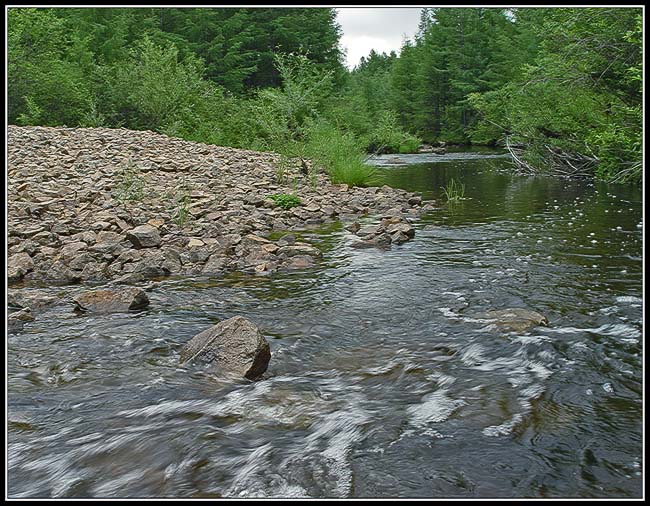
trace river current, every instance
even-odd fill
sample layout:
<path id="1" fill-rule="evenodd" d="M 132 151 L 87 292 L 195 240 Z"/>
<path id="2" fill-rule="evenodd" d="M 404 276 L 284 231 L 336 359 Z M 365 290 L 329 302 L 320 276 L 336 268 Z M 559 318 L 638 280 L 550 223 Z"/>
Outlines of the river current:
<path id="1" fill-rule="evenodd" d="M 414 240 L 387 250 L 352 248 L 353 236 L 339 225 L 298 234 L 323 250 L 325 260 L 314 270 L 265 276 L 233 275 L 223 278 L 164 279 L 147 292 L 152 304 L 145 310 L 131 313 L 80 316 L 51 309 L 8 338 L 8 497 L 46 497 L 145 498 L 150 497 L 640 497 L 642 493 L 642 312 L 642 201 L 638 187 L 513 175 L 507 172 L 508 158 L 482 150 L 429 156 L 387 155 L 374 161 L 380 183 L 417 191 L 440 206 L 417 221 Z M 179 350 L 190 338 L 220 320 L 242 314 L 258 325 L 269 341 L 273 358 L 261 381 L 234 380 L 207 366 L 179 363 Z M 546 315 L 550 325 L 521 332 L 505 332 L 479 318 L 483 311 L 513 307 L 532 309 Z M 441 189 L 453 178 L 465 185 L 465 200 L 447 204 Z"/>

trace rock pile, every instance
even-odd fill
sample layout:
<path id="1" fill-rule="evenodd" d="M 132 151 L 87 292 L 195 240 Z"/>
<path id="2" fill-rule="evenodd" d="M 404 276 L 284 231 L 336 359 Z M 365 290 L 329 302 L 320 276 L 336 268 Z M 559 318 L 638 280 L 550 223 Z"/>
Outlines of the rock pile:
<path id="1" fill-rule="evenodd" d="M 256 273 L 310 267 L 322 256 L 318 249 L 306 243 L 268 240 L 271 231 L 293 231 L 335 220 L 352 221 L 363 214 L 383 215 L 382 230 L 362 237 L 379 245 L 404 242 L 414 235 L 408 221 L 431 206 L 412 193 L 388 187 L 355 188 L 332 184 L 323 173 L 312 179 L 302 173 L 299 166 L 278 171 L 278 155 L 188 142 L 147 131 L 133 131 L 122 129 L 26 127 L 8 127 L 8 282 L 31 281 L 66 284 L 88 281 L 130 283 L 170 275 L 216 275 L 235 270 Z M 303 204 L 287 210 L 277 207 L 269 195 L 295 192 Z"/>
<path id="2" fill-rule="evenodd" d="M 380 223 L 376 225 L 369 225 L 362 227 L 356 222 L 346 228 L 362 240 L 352 243 L 352 247 L 359 248 L 376 247 L 385 248 L 392 244 L 401 244 L 413 238 L 415 234 L 415 229 L 408 220 L 400 215 L 399 210 L 389 210 L 382 218 Z"/>

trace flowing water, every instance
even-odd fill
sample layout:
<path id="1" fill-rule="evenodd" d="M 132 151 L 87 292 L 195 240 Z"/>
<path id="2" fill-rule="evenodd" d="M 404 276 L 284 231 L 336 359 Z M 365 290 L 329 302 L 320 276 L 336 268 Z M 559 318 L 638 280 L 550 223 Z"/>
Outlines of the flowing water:
<path id="1" fill-rule="evenodd" d="M 417 222 L 416 239 L 387 251 L 350 248 L 352 237 L 340 226 L 303 233 L 324 251 L 324 263 L 311 271 L 262 277 L 235 275 L 222 279 L 167 279 L 150 290 L 151 307 L 140 313 L 80 316 L 51 309 L 8 338 L 8 495 L 13 498 L 36 497 L 640 497 L 642 488 L 642 192 L 631 187 L 507 175 L 505 158 L 476 152 L 410 159 L 419 165 L 393 164 L 390 157 L 380 157 L 378 173 L 385 183 L 417 191 L 440 202 L 440 207 Z M 260 326 L 273 350 L 269 369 L 262 381 L 234 380 L 201 365 L 179 365 L 179 349 L 194 335 L 224 318 L 242 314 Z M 482 311 L 510 307 L 533 309 L 546 315 L 550 326 L 507 333 L 479 318 Z M 446 205 L 440 189 L 453 178 L 465 184 L 465 200 Z"/>

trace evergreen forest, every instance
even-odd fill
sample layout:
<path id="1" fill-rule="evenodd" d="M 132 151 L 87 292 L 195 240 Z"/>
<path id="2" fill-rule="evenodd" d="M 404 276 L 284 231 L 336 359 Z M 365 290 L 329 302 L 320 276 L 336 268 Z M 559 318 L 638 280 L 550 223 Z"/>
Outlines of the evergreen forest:
<path id="1" fill-rule="evenodd" d="M 363 158 L 369 153 L 414 153 L 422 143 L 474 144 L 506 147 L 512 153 L 516 169 L 524 173 L 595 178 L 615 182 L 641 183 L 642 175 L 642 11 L 638 8 L 423 8 L 417 36 L 404 42 L 399 55 L 372 52 L 353 69 L 346 69 L 335 8 L 17 8 L 8 8 L 8 116 L 9 124 L 147 129 L 188 140 L 279 153 L 287 156 L 309 158 L 327 168 L 339 181 L 364 184 Z"/>

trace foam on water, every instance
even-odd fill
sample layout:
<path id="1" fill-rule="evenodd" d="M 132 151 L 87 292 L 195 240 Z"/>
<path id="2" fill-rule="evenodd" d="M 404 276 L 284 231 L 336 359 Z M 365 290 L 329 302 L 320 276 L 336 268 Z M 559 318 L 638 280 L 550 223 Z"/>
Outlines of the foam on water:
<path id="1" fill-rule="evenodd" d="M 440 389 L 423 397 L 421 403 L 409 406 L 406 410 L 410 416 L 409 422 L 416 426 L 425 427 L 430 423 L 438 423 L 445 420 L 458 408 L 466 404 L 466 401 L 449 397 L 447 389 Z"/>
<path id="2" fill-rule="evenodd" d="M 619 296 L 615 299 L 617 303 L 626 304 L 641 304 L 643 303 L 643 299 L 638 297 L 632 296 Z"/>

